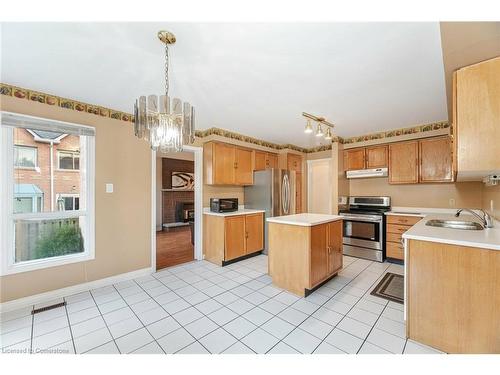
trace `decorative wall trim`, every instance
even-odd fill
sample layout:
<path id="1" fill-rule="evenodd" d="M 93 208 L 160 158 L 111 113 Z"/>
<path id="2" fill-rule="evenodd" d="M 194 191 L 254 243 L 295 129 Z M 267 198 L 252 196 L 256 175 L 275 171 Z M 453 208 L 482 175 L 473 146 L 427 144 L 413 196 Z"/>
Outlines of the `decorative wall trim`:
<path id="1" fill-rule="evenodd" d="M 124 121 L 133 122 L 133 115 L 131 114 L 99 106 L 81 102 L 41 92 L 31 90 L 10 85 L 4 83 L 0 83 L 0 94 L 33 101 L 49 105 L 63 108 L 80 112 L 85 112 L 103 117 L 107 117 Z"/>
<path id="2" fill-rule="evenodd" d="M 63 108 L 129 122 L 134 122 L 134 118 L 132 114 L 119 111 L 99 106 L 76 101 L 45 93 L 31 90 L 10 85 L 4 83 L 0 83 L 0 94 L 33 101 L 49 105 L 57 106 Z M 199 138 L 204 138 L 212 135 L 216 135 L 277 150 L 290 149 L 298 152 L 307 153 L 311 153 L 323 151 L 332 149 L 332 145 L 324 145 L 311 148 L 305 148 L 290 144 L 278 144 L 262 140 L 220 128 L 213 127 L 205 130 L 196 130 L 195 135 Z M 380 140 L 398 136 L 420 133 L 442 129 L 450 128 L 448 121 L 442 121 L 426 124 L 422 124 L 410 127 L 374 133 L 365 135 L 346 138 L 336 137 L 332 141 L 332 143 L 351 144 L 375 140 Z"/>
<path id="3" fill-rule="evenodd" d="M 4 302 L 0 304 L 0 311 L 2 313 L 19 309 L 42 303 L 59 298 L 65 297 L 74 294 L 102 287 L 137 278 L 149 275 L 154 272 L 150 267 L 120 274 L 97 280 L 86 282 L 63 288 L 37 294 L 9 301 Z"/>

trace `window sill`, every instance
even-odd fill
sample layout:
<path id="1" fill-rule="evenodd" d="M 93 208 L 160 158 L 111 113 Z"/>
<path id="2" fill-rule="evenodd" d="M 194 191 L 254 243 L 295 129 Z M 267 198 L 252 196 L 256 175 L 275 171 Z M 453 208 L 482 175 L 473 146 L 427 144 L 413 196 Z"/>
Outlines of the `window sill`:
<path id="1" fill-rule="evenodd" d="M 62 172 L 79 173 L 80 171 L 80 169 L 62 169 L 58 168 L 54 170 L 57 172 Z"/>
<path id="2" fill-rule="evenodd" d="M 95 259 L 94 255 L 87 252 L 62 256 L 36 260 L 21 262 L 8 266 L 4 269 L 2 271 L 1 275 L 3 276 L 20 273 L 26 272 L 30 272 L 44 269 L 48 268 L 61 266 L 80 262 L 84 262 L 89 261 Z"/>

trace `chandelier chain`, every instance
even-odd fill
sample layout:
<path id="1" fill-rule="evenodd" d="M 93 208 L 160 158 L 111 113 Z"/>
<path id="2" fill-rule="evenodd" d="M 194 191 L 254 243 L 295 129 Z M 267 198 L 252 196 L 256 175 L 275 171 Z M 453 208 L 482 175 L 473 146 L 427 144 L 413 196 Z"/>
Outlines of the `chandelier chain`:
<path id="1" fill-rule="evenodd" d="M 168 43 L 165 43 L 165 92 L 166 96 L 168 96 L 169 90 L 169 54 Z"/>

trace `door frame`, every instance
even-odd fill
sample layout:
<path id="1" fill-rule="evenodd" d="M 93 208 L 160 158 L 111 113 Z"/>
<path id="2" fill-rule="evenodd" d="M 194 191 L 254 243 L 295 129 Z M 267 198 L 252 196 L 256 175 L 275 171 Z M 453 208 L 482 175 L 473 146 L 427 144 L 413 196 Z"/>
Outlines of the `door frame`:
<path id="1" fill-rule="evenodd" d="M 202 239 L 203 233 L 202 227 L 203 223 L 203 147 L 187 146 L 183 146 L 183 151 L 194 152 L 194 181 L 195 179 L 194 196 L 195 222 L 195 226 L 194 241 L 194 260 L 203 260 L 203 252 L 202 248 L 203 238 Z M 151 155 L 151 240 L 151 271 L 156 273 L 156 152 L 152 150 Z"/>
<path id="2" fill-rule="evenodd" d="M 307 211 L 310 212 L 311 206 L 311 194 L 312 188 L 311 190 L 312 178 L 312 170 L 311 166 L 317 162 L 325 162 L 325 161 L 329 162 L 329 172 L 330 190 L 330 194 L 328 194 L 328 200 L 329 214 L 333 213 L 332 206 L 332 185 L 333 181 L 332 170 L 333 169 L 332 158 L 324 158 L 320 159 L 312 159 L 306 161 L 307 165 Z"/>

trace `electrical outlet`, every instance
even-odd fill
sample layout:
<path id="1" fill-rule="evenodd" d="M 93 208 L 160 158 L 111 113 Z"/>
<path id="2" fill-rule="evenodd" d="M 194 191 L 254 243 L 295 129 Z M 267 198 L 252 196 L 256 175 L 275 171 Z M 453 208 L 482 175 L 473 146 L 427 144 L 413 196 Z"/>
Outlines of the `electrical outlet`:
<path id="1" fill-rule="evenodd" d="M 106 193 L 113 193 L 114 189 L 114 185 L 111 183 L 106 183 L 105 188 Z"/>
<path id="2" fill-rule="evenodd" d="M 449 201 L 449 206 L 454 208 L 455 207 L 455 203 L 456 203 L 454 198 L 450 198 Z"/>

